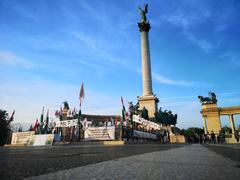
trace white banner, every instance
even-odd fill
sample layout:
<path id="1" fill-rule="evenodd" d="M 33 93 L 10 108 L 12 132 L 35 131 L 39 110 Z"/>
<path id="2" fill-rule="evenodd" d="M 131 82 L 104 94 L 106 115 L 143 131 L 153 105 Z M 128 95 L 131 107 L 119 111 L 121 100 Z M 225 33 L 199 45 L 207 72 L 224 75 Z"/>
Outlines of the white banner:
<path id="1" fill-rule="evenodd" d="M 23 144 L 27 145 L 30 139 L 35 133 L 35 131 L 28 131 L 26 132 L 20 132 L 12 133 L 12 137 L 11 144 L 16 144 L 14 145 L 19 144 L 25 145 Z"/>
<path id="2" fill-rule="evenodd" d="M 29 141 L 28 144 L 30 146 L 37 146 L 48 145 L 52 145 L 54 137 L 54 134 L 41 134 L 37 135 L 33 135 Z"/>
<path id="3" fill-rule="evenodd" d="M 154 134 L 144 132 L 135 130 L 133 132 L 133 136 L 135 137 L 144 138 L 153 139 L 157 139 L 157 136 Z"/>
<path id="4" fill-rule="evenodd" d="M 78 119 L 72 119 L 72 120 L 58 121 L 56 123 L 56 127 L 68 127 L 77 126 L 78 124 Z"/>
<path id="5" fill-rule="evenodd" d="M 109 127 L 89 127 L 85 130 L 84 135 L 86 141 L 95 140 L 114 140 L 115 138 L 115 127 L 113 126 Z"/>
<path id="6" fill-rule="evenodd" d="M 133 115 L 133 121 L 137 123 L 141 124 L 147 128 L 148 129 L 152 128 L 152 129 L 156 130 L 160 130 L 161 128 L 162 127 L 158 124 L 147 120 L 136 115 Z"/>

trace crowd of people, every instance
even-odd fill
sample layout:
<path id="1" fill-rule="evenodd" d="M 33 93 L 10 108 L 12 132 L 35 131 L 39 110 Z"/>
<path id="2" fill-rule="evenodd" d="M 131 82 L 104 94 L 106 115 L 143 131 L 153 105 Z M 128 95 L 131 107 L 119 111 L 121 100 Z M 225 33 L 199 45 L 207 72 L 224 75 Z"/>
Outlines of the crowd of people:
<path id="1" fill-rule="evenodd" d="M 225 143 L 225 140 L 226 136 L 224 132 L 220 130 L 218 134 L 215 134 L 212 130 L 211 133 L 207 132 L 207 134 L 199 134 L 195 133 L 195 134 L 187 138 L 187 142 L 192 143 L 210 144 L 222 143 L 221 144 Z M 239 138 L 240 136 L 238 130 L 236 130 L 235 134 L 235 138 L 237 142 L 238 144 L 239 142 Z"/>

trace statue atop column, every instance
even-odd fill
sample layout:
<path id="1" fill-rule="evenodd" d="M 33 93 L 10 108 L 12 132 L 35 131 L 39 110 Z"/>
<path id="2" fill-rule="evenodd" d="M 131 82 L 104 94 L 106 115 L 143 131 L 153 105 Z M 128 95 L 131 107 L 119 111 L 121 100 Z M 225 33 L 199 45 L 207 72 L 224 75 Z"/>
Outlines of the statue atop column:
<path id="1" fill-rule="evenodd" d="M 141 7 L 137 7 L 139 8 L 139 10 L 141 17 L 141 22 L 143 23 L 147 23 L 147 19 L 146 15 L 148 12 L 148 5 L 146 4 L 144 4 L 144 9 L 141 9 Z"/>
<path id="2" fill-rule="evenodd" d="M 146 15 L 148 12 L 148 4 L 144 4 L 144 8 L 143 9 L 140 7 L 138 7 L 141 18 L 141 22 L 138 23 L 139 29 L 140 32 L 144 31 L 147 32 L 149 31 L 151 27 L 150 26 L 149 21 L 147 19 Z"/>
<path id="3" fill-rule="evenodd" d="M 216 104 L 217 103 L 217 99 L 215 93 L 214 93 L 210 91 L 209 91 L 208 95 L 209 97 L 198 96 L 200 103 L 202 103 L 202 105 L 207 104 Z"/>

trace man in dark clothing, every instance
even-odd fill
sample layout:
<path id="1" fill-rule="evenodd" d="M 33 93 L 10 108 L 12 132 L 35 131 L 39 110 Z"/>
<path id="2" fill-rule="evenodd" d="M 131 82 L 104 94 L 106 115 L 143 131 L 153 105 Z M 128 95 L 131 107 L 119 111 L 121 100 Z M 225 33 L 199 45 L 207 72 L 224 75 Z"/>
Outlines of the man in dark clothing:
<path id="1" fill-rule="evenodd" d="M 216 138 L 214 132 L 212 130 L 211 137 L 211 143 L 215 143 L 214 144 L 216 143 Z"/>
<path id="2" fill-rule="evenodd" d="M 239 142 L 239 133 L 237 129 L 235 135 L 235 137 L 238 144 Z"/>

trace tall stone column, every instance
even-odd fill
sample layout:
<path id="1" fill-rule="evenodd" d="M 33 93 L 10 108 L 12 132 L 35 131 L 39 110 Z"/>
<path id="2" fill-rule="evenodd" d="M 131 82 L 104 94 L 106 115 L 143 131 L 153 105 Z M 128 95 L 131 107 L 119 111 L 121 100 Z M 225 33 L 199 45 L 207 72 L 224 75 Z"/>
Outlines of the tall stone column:
<path id="1" fill-rule="evenodd" d="M 151 28 L 149 23 L 146 19 L 146 18 L 145 14 L 142 14 L 142 21 L 138 24 L 139 30 L 141 34 L 141 58 L 142 64 L 142 80 L 143 92 L 142 96 L 138 98 L 139 105 L 141 110 L 144 106 L 148 111 L 148 115 L 151 121 L 155 118 L 155 114 L 158 110 L 158 106 L 157 106 L 159 101 L 157 97 L 153 94 L 152 85 L 151 66 L 150 53 L 149 40 L 148 35 L 150 28 Z M 143 13 L 147 12 L 145 7 L 145 11 L 140 11 Z"/>
<path id="2" fill-rule="evenodd" d="M 151 24 L 142 22 L 143 23 L 138 23 L 139 29 L 139 30 L 141 33 L 141 47 L 142 65 L 142 72 L 143 90 L 143 96 L 149 96 L 153 95 L 152 88 L 152 83 L 151 70 L 150 53 L 149 44 L 148 33 L 150 29 L 150 25 Z"/>

